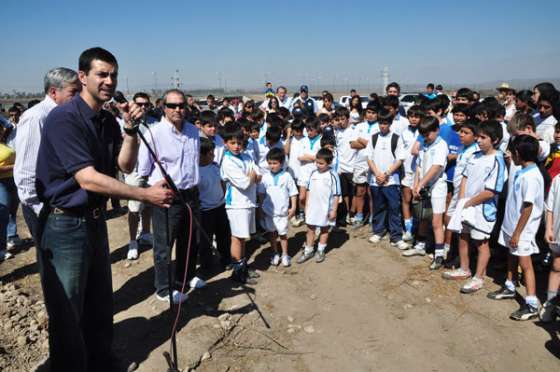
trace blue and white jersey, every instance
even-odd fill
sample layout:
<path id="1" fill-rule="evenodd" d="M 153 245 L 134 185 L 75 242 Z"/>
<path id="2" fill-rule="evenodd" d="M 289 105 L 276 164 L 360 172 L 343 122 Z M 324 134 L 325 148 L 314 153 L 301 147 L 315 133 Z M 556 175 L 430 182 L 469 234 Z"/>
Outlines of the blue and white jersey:
<path id="1" fill-rule="evenodd" d="M 466 167 L 469 160 L 476 152 L 480 150 L 477 142 L 475 142 L 469 146 L 463 148 L 458 155 L 456 162 L 455 170 L 453 180 L 454 192 L 456 195 L 459 191 L 461 183 L 463 177 L 463 173 Z"/>
<path id="2" fill-rule="evenodd" d="M 356 125 L 354 129 L 353 134 L 351 141 L 355 141 L 359 138 L 365 139 L 369 142 L 374 134 L 379 133 L 379 126 L 377 121 L 371 122 L 365 121 Z M 367 160 L 368 156 L 367 145 L 366 148 L 357 151 L 354 163 L 356 167 L 367 168 Z"/>
<path id="3" fill-rule="evenodd" d="M 493 154 L 487 155 L 481 151 L 477 151 L 468 161 L 462 176 L 467 178 L 464 198 L 471 198 L 486 190 L 494 192 L 494 197 L 482 203 L 475 206 L 477 226 L 472 227 L 487 234 L 491 233 L 496 220 L 498 199 L 498 194 L 502 191 L 507 178 L 507 170 L 502 151 L 497 151 Z"/>
<path id="4" fill-rule="evenodd" d="M 410 123 L 409 122 L 407 117 L 398 113 L 397 114 L 394 118 L 391 125 L 391 130 L 395 133 L 399 135 L 408 127 Z"/>
<path id="5" fill-rule="evenodd" d="M 290 197 L 298 195 L 298 190 L 292 176 L 287 172 L 283 170 L 275 174 L 270 172 L 263 175 L 262 179 L 258 186 L 258 194 L 265 194 L 261 207 L 264 213 L 268 216 L 287 216 L 288 214 L 290 202 Z"/>
<path id="6" fill-rule="evenodd" d="M 246 153 L 252 158 L 255 163 L 258 163 L 259 159 L 259 153 L 258 142 L 252 138 L 247 139 L 247 143 L 246 147 L 244 151 Z"/>
<path id="7" fill-rule="evenodd" d="M 317 135 L 314 138 L 304 137 L 302 151 L 300 156 L 308 154 L 315 156 L 320 149 L 321 135 Z M 303 181 L 307 181 L 312 171 L 316 169 L 315 161 L 310 162 L 306 162 L 301 164 L 300 171 L 300 175 Z"/>
<path id="8" fill-rule="evenodd" d="M 344 129 L 338 128 L 335 133 L 336 137 L 336 143 L 339 160 L 338 166 L 335 170 L 339 173 L 353 173 L 354 164 L 357 153 L 356 149 L 352 149 L 350 143 L 353 139 L 353 128 L 348 127 Z"/>
<path id="9" fill-rule="evenodd" d="M 418 131 L 417 127 L 411 127 L 410 125 L 405 129 L 401 132 L 401 138 L 403 145 L 403 150 L 405 154 L 405 158 L 403 162 L 404 173 L 411 173 L 415 171 L 416 156 L 412 155 L 411 151 L 414 144 L 417 140 L 418 135 Z"/>
<path id="10" fill-rule="evenodd" d="M 541 173 L 536 164 L 532 164 L 524 168 L 517 170 L 515 174 L 510 176 L 513 178 L 513 188 L 508 190 L 508 195 L 506 201 L 506 205 L 503 224 L 501 228 L 508 236 L 512 236 L 521 215 L 524 203 L 529 203 L 533 205 L 530 217 L 520 235 L 520 242 L 536 245 L 535 237 L 539 228 L 543 212 L 544 200 L 544 181 Z"/>
<path id="11" fill-rule="evenodd" d="M 256 207 L 256 193 L 257 187 L 255 183 L 252 183 L 248 175 L 252 171 L 259 173 L 258 168 L 250 156 L 246 153 L 235 155 L 228 151 L 225 151 L 221 167 L 221 176 L 223 181 L 226 182 L 226 192 L 225 196 L 226 208 L 230 209 L 241 208 L 252 208 Z"/>
<path id="12" fill-rule="evenodd" d="M 324 172 L 320 172 L 316 169 L 311 173 L 307 187 L 307 197 L 305 222 L 310 225 L 315 226 L 329 226 L 329 213 L 338 207 L 337 197 L 341 195 L 341 189 L 339 176 L 334 170 L 330 169 Z"/>
<path id="13" fill-rule="evenodd" d="M 439 136 L 446 142 L 448 146 L 449 154 L 458 154 L 462 150 L 463 146 L 461 142 L 458 134 L 454 127 L 446 123 L 441 125 L 440 126 L 440 132 Z M 456 161 L 448 162 L 446 169 L 447 181 L 449 182 L 453 182 L 455 173 Z"/>
<path id="14" fill-rule="evenodd" d="M 447 163 L 447 157 L 449 152 L 447 144 L 439 135 L 432 143 L 428 144 L 424 143 L 421 147 L 418 157 L 417 165 L 420 169 L 420 179 L 422 179 L 428 172 L 432 166 L 436 165 L 442 167 L 440 172 L 435 175 L 429 182 L 428 185 L 433 188 L 437 183 L 446 182 L 447 178 L 445 171 Z"/>
<path id="15" fill-rule="evenodd" d="M 257 164 L 261 170 L 261 174 L 269 173 L 269 169 L 266 157 L 271 148 L 278 148 L 283 150 L 283 145 L 281 141 L 278 141 L 275 145 L 270 146 L 265 137 L 263 137 L 258 140 L 258 160 Z M 284 169 L 286 166 L 287 161 L 284 161 Z"/>

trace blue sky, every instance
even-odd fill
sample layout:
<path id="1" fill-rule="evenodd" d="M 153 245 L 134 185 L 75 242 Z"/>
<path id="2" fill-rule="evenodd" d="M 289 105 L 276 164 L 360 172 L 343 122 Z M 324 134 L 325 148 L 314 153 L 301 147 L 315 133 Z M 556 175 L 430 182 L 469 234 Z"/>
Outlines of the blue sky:
<path id="1" fill-rule="evenodd" d="M 465 83 L 560 76 L 560 31 L 557 20 L 560 9 L 560 1 L 476 0 L 463 1 L 413 0 L 389 1 L 364 0 L 282 1 L 227 1 L 223 0 L 205 1 L 73 1 L 3 0 L 0 4 L 2 23 L 0 42 L 0 91 L 23 90 L 40 90 L 42 77 L 48 69 L 58 66 L 76 68 L 79 53 L 90 46 L 101 46 L 113 51 L 120 63 L 120 88 L 125 89 L 127 79 L 130 90 L 152 88 L 157 78 L 159 88 L 167 87 L 176 68 L 185 87 L 215 87 L 227 81 L 227 87 L 261 87 L 265 78 L 277 84 L 352 84 L 365 81 L 372 85 L 381 83 L 380 72 L 384 65 L 389 67 L 391 79 L 406 83 L 442 82 Z"/>

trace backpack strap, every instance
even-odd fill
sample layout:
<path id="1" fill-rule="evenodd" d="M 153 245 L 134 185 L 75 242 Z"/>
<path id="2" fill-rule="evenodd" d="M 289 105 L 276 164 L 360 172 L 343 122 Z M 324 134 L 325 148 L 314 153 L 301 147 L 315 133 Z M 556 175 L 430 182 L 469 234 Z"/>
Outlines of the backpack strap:
<path id="1" fill-rule="evenodd" d="M 375 149 L 377 141 L 379 136 L 379 132 L 374 134 L 373 133 L 371 140 L 372 148 L 374 148 Z"/>
<path id="2" fill-rule="evenodd" d="M 395 155 L 398 143 L 399 137 L 397 134 L 393 133 L 392 132 L 391 145 L 391 150 L 394 158 L 396 159 L 396 155 Z"/>

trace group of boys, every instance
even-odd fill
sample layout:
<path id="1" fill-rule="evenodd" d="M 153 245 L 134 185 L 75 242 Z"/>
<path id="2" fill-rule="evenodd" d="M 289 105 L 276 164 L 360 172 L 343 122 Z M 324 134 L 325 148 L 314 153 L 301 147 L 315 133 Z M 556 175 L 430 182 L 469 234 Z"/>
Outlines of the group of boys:
<path id="1" fill-rule="evenodd" d="M 398 98 L 390 95 L 369 102 L 363 113 L 363 122 L 350 125 L 350 111 L 344 107 L 337 107 L 332 114 L 314 115 L 298 109 L 264 113 L 259 111 L 236 118 L 232 113 L 202 111 L 196 121 L 203 137 L 200 157 L 202 222 L 210 236 L 214 235 L 223 265 L 232 264 L 232 279 L 242 283 L 256 283 L 259 275 L 248 267 L 245 254 L 245 243 L 255 233 L 257 224 L 262 232 L 267 232 L 273 252 L 271 264 L 291 266 L 287 238 L 289 221 L 294 226 L 307 225 L 307 238 L 296 262 L 302 263 L 314 257 L 317 263 L 324 262 L 329 232 L 347 224 L 356 229 L 366 224 L 368 215 L 372 233 L 369 243 L 377 244 L 388 234 L 390 245 L 401 249 L 403 257 L 424 256 L 433 245 L 433 257 L 429 269 L 437 270 L 445 266 L 453 270 L 443 272 L 444 279 L 468 280 L 461 288 L 461 293 L 472 293 L 482 289 L 490 256 L 490 238 L 498 231 L 499 243 L 509 249 L 507 280 L 501 289 L 487 296 L 499 300 L 515 297 L 518 265 L 522 270 L 527 293 L 524 305 L 510 316 L 516 320 L 525 320 L 536 316 L 541 308 L 542 319 L 553 319 L 560 281 L 560 250 L 558 246 L 559 218 L 558 200 L 551 191 L 546 204 L 547 225 L 545 237 L 554 256 L 547 302 L 541 307 L 535 293 L 535 276 L 530 257 L 540 251 L 535 239 L 545 207 L 545 184 L 542 165 L 550 152 L 550 143 L 537 139 L 535 122 L 532 113 L 518 112 L 506 123 L 504 107 L 493 98 L 479 102 L 473 92 L 466 88 L 458 91 L 452 104 L 446 95 L 419 96 L 418 102 L 403 115 Z M 470 268 L 469 247 L 476 247 L 478 254 L 474 276 Z M 503 209 L 497 205 L 505 199 L 505 211 L 501 225 L 496 224 Z M 560 181 L 555 177 L 550 190 L 560 189 Z M 458 237 L 458 249 L 451 249 L 454 236 Z M 560 128 L 556 127 L 556 141 L 560 144 Z"/>

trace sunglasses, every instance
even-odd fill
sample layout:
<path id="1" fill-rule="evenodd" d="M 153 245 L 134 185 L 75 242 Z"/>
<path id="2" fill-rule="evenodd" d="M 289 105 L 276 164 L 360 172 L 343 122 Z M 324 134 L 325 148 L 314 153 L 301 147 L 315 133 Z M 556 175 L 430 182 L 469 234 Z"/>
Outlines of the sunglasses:
<path id="1" fill-rule="evenodd" d="M 146 102 L 139 102 L 141 103 L 137 103 L 135 104 L 141 107 L 146 107 L 150 106 L 150 103 Z"/>
<path id="2" fill-rule="evenodd" d="M 185 107 L 185 103 L 167 103 L 166 102 L 165 107 L 169 109 L 174 110 L 178 108 L 180 109 L 184 109 Z"/>

